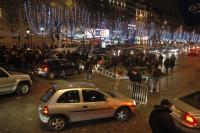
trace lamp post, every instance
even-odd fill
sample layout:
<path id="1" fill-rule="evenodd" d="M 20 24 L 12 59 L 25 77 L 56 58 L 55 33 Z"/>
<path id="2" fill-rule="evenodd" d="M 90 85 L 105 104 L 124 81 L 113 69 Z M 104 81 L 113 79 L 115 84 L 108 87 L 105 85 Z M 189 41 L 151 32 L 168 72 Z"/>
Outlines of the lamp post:
<path id="1" fill-rule="evenodd" d="M 44 47 L 44 28 L 42 27 L 40 28 L 42 35 L 42 47 Z"/>
<path id="2" fill-rule="evenodd" d="M 30 30 L 28 28 L 26 32 L 27 33 L 28 41 L 28 45 L 30 48 Z"/>
<path id="3" fill-rule="evenodd" d="M 33 34 L 30 34 L 30 44 L 33 49 L 32 37 Z"/>
<path id="4" fill-rule="evenodd" d="M 83 32 L 82 36 L 83 34 L 83 45 L 85 45 L 85 34 Z"/>

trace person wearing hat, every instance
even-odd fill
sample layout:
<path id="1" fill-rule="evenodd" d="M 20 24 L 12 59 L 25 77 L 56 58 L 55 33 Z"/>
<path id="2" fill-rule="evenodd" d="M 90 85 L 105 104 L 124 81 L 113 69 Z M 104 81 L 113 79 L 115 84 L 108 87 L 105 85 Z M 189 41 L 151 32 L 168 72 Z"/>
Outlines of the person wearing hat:
<path id="1" fill-rule="evenodd" d="M 172 111 L 170 109 L 172 105 L 172 103 L 167 99 L 163 99 L 160 104 L 161 105 L 156 105 L 153 110 L 150 114 L 149 119 L 149 124 L 152 130 L 152 133 L 179 133 L 179 131 L 176 127 L 174 123 L 171 115 L 170 114 Z"/>

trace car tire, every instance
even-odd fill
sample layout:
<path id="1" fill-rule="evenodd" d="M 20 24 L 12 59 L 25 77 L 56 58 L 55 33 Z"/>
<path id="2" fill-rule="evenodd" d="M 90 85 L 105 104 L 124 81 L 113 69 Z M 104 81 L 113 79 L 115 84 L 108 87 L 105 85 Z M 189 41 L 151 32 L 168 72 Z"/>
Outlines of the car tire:
<path id="1" fill-rule="evenodd" d="M 49 75 L 49 79 L 53 80 L 55 78 L 55 74 L 52 72 L 50 72 Z"/>
<path id="2" fill-rule="evenodd" d="M 18 87 L 17 88 L 17 94 L 20 95 L 25 95 L 29 93 L 31 85 L 30 87 L 30 84 L 27 82 L 23 82 L 25 83 L 19 83 Z"/>
<path id="3" fill-rule="evenodd" d="M 62 131 L 64 128 L 65 130 L 65 128 L 67 124 L 67 122 L 65 118 L 61 116 L 55 116 L 53 117 L 49 120 L 48 125 L 50 129 L 50 130 L 55 131 Z"/>
<path id="4" fill-rule="evenodd" d="M 121 121 L 122 122 L 127 121 L 130 117 L 130 111 L 126 108 L 120 108 L 116 110 L 115 115 L 116 116 L 114 116 L 117 121 Z"/>

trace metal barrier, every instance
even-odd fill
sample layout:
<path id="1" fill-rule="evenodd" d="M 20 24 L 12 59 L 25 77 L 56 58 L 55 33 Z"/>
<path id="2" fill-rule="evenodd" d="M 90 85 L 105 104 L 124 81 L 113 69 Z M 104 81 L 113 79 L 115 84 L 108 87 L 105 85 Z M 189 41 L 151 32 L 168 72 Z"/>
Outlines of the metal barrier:
<path id="1" fill-rule="evenodd" d="M 120 80 L 117 87 L 115 88 L 118 88 L 114 90 L 117 92 L 123 94 L 135 100 L 135 101 L 140 103 L 141 104 L 147 104 L 148 88 L 146 85 L 144 85 L 136 83 L 131 82 L 127 80 Z"/>
<path id="2" fill-rule="evenodd" d="M 109 77 L 113 79 L 116 79 L 117 77 L 118 76 L 114 73 L 104 69 L 101 67 L 97 67 L 96 65 L 95 69 L 95 73 L 96 72 L 105 76 Z"/>
<path id="3" fill-rule="evenodd" d="M 118 77 L 116 74 L 104 69 L 100 67 L 95 67 L 95 72 L 96 72 L 103 75 L 113 79 L 116 81 L 114 81 L 115 83 L 115 88 L 111 91 L 114 91 L 118 93 L 122 94 L 128 97 L 133 99 L 140 104 L 147 104 L 148 88 L 149 87 L 145 84 L 146 85 L 130 82 L 129 79 L 128 81 L 126 77 L 122 78 L 123 77 Z"/>

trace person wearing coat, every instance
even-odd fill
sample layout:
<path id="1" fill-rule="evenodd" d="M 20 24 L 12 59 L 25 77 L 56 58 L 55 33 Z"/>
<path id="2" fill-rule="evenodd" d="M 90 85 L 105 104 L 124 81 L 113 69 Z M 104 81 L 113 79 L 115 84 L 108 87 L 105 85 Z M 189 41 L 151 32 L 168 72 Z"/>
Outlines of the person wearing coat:
<path id="1" fill-rule="evenodd" d="M 169 57 L 167 57 L 164 62 L 164 66 L 166 70 L 166 73 L 168 73 L 168 70 L 170 66 L 170 62 L 171 62 Z"/>
<path id="2" fill-rule="evenodd" d="M 149 124 L 152 130 L 152 133 L 178 133 L 180 132 L 175 125 L 172 117 L 172 116 L 169 114 L 173 112 L 170 109 L 172 105 L 169 101 L 170 100 L 164 99 L 163 99 L 160 104 L 161 105 L 156 105 L 151 113 L 149 117 Z"/>
<path id="3" fill-rule="evenodd" d="M 151 94 L 155 88 L 156 92 L 159 92 L 160 91 L 161 83 L 161 76 L 165 75 L 161 72 L 161 70 L 160 66 L 156 65 L 153 67 L 152 74 L 152 76 L 150 82 L 151 80 L 150 89 Z"/>
<path id="4" fill-rule="evenodd" d="M 172 72 L 175 65 L 176 59 L 176 58 L 174 54 L 172 54 L 172 56 L 170 58 L 170 68 Z"/>
<path id="5" fill-rule="evenodd" d="M 142 80 L 142 76 L 140 72 L 136 69 L 132 68 L 134 69 L 131 69 L 129 70 L 127 75 L 129 78 L 131 82 L 141 84 Z"/>
<path id="6" fill-rule="evenodd" d="M 85 67 L 85 76 L 84 80 L 92 81 L 90 80 L 92 80 L 91 77 L 92 79 L 92 74 L 93 66 L 91 61 L 89 59 L 85 64 L 84 69 Z"/>

